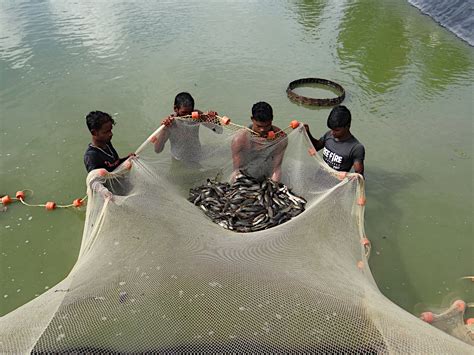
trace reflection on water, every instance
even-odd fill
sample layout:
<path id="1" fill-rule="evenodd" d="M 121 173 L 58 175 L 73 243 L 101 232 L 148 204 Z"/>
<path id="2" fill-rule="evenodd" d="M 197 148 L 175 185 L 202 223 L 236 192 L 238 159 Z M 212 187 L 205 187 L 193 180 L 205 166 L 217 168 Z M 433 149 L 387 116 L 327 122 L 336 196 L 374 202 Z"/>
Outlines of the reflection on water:
<path id="1" fill-rule="evenodd" d="M 27 33 L 25 30 L 28 19 L 24 12 L 16 10 L 12 2 L 2 1 L 0 3 L 0 57 L 2 61 L 6 61 L 10 63 L 11 68 L 15 69 L 22 68 L 28 61 L 33 56 L 31 47 L 25 38 Z"/>
<path id="2" fill-rule="evenodd" d="M 375 245 L 371 265 L 383 292 L 410 311 L 421 300 L 439 305 L 448 292 L 457 292 L 453 281 L 466 273 L 471 259 L 467 247 L 472 234 L 472 188 L 472 105 L 473 49 L 404 1 L 331 1 L 323 0 L 261 1 L 201 1 L 131 2 L 111 1 L 87 2 L 77 1 L 0 2 L 0 144 L 0 194 L 26 188 L 35 190 L 34 202 L 53 200 L 60 202 L 83 196 L 85 173 L 81 158 L 90 137 L 83 120 L 84 114 L 93 109 L 100 109 L 115 114 L 118 124 L 114 129 L 114 145 L 123 154 L 133 150 L 171 109 L 173 96 L 181 90 L 190 90 L 201 109 L 213 108 L 233 118 L 236 123 L 248 123 L 251 104 L 261 100 L 269 101 L 274 108 L 277 126 L 287 126 L 290 117 L 310 123 L 315 136 L 324 133 L 329 108 L 311 108 L 296 105 L 287 99 L 285 89 L 290 81 L 305 77 L 322 77 L 341 83 L 348 93 L 344 102 L 352 110 L 354 134 L 365 144 L 367 151 L 367 230 Z M 0 215 L 0 266 L 0 314 L 4 314 L 29 300 L 63 278 L 77 257 L 83 225 L 83 212 L 61 211 L 51 213 L 16 205 Z M 332 96 L 330 92 L 312 87 L 297 89 L 306 96 Z M 443 270 L 434 275 L 432 260 L 439 250 L 449 250 L 443 260 L 436 261 Z M 439 141 L 450 141 L 441 147 Z"/>
<path id="3" fill-rule="evenodd" d="M 386 92 L 398 84 L 408 62 L 407 54 L 410 44 L 404 27 L 403 18 L 397 16 L 393 5 L 389 3 L 382 7 L 377 1 L 362 1 L 353 3 L 346 7 L 338 40 L 340 44 L 339 54 L 344 66 L 356 72 L 354 79 L 366 92 L 370 96 Z"/>
<path id="4" fill-rule="evenodd" d="M 322 20 L 322 16 L 328 4 L 328 0 L 297 0 L 291 4 L 297 8 L 298 19 L 297 20 L 302 26 L 303 30 L 307 32 L 310 36 L 309 37 L 313 39 L 318 39 L 320 35 L 319 31 Z"/>
<path id="5" fill-rule="evenodd" d="M 124 31 L 120 13 L 117 13 L 117 7 L 113 2 L 98 1 L 91 10 L 90 3 L 80 2 L 49 1 L 48 5 L 54 29 L 56 40 L 63 46 L 69 49 L 76 48 L 83 48 L 88 50 L 99 58 L 108 58 L 120 54 L 119 50 L 124 41 Z"/>

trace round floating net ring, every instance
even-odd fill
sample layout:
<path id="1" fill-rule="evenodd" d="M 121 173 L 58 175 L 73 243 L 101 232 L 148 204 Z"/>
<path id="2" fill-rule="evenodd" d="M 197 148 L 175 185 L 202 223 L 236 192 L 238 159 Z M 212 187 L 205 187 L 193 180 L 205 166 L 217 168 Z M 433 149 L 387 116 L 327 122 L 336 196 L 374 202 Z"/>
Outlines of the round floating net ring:
<path id="1" fill-rule="evenodd" d="M 343 87 L 339 84 L 335 82 L 326 79 L 316 78 L 303 78 L 290 82 L 286 91 L 289 99 L 295 102 L 307 105 L 326 106 L 334 106 L 340 104 L 344 100 L 345 96 L 345 91 Z M 322 99 L 306 97 L 301 95 L 296 94 L 293 90 L 298 87 L 307 84 L 318 84 L 333 88 L 337 90 L 340 96 L 333 98 L 322 98 Z"/>

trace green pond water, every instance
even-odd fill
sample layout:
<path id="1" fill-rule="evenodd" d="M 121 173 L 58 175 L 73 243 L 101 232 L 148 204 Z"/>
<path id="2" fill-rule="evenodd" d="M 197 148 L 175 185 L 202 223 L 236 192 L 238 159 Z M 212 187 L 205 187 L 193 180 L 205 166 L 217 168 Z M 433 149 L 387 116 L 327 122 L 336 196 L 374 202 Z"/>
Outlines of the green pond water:
<path id="1" fill-rule="evenodd" d="M 64 205 L 86 194 L 83 154 L 90 138 L 84 119 L 86 112 L 97 109 L 112 113 L 117 121 L 113 143 L 121 155 L 134 151 L 172 110 L 174 95 L 182 90 L 191 92 L 201 110 L 213 109 L 241 124 L 248 124 L 252 104 L 263 100 L 273 105 L 276 125 L 285 127 L 293 119 L 308 122 L 315 137 L 324 134 L 329 108 L 300 107 L 287 99 L 285 89 L 290 81 L 306 77 L 327 78 L 343 85 L 347 93 L 344 103 L 353 113 L 352 133 L 366 146 L 367 207 L 365 223 L 367 235 L 373 244 L 370 266 L 381 291 L 395 303 L 415 314 L 429 307 L 443 307 L 458 298 L 473 302 L 474 284 L 460 278 L 474 274 L 473 193 L 473 96 L 474 49 L 404 1 L 283 1 L 126 1 L 0 1 L 0 195 L 26 189 L 35 191 L 27 197 L 32 204 L 53 201 Z M 69 273 L 78 255 L 85 216 L 85 210 L 61 209 L 52 212 L 15 203 L 0 214 L 0 316 L 10 312 L 56 284 Z M 333 97 L 335 93 L 316 87 L 301 88 L 300 94 Z"/>

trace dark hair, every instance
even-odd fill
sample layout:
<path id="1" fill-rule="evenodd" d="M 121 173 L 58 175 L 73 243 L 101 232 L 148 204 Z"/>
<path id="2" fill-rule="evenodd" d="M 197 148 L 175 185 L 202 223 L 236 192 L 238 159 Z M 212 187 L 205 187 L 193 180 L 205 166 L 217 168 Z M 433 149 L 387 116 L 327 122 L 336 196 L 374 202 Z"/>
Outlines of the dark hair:
<path id="1" fill-rule="evenodd" d="M 343 127 L 350 127 L 351 123 L 351 114 L 349 110 L 346 106 L 340 105 L 333 108 L 330 113 L 327 120 L 327 124 L 328 128 L 333 129 Z"/>
<path id="2" fill-rule="evenodd" d="M 93 129 L 94 130 L 98 130 L 106 123 L 111 121 L 114 126 L 115 122 L 114 119 L 107 113 L 100 111 L 91 111 L 86 117 L 86 123 L 88 128 L 91 133 Z"/>
<path id="3" fill-rule="evenodd" d="M 182 92 L 177 94 L 174 101 L 174 105 L 176 108 L 189 107 L 193 108 L 194 110 L 194 100 L 192 96 L 187 92 Z"/>
<path id="4" fill-rule="evenodd" d="M 256 102 L 252 107 L 252 118 L 260 122 L 272 121 L 273 119 L 273 112 L 272 108 L 268 103 L 264 102 Z"/>

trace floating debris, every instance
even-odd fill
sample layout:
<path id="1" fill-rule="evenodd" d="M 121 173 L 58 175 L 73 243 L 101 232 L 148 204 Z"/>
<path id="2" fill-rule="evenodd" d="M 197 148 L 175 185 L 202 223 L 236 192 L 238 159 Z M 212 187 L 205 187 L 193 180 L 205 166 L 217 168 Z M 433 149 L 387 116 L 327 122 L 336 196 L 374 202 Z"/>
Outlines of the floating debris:
<path id="1" fill-rule="evenodd" d="M 200 207 L 211 220 L 224 228 L 238 232 L 252 232 L 269 228 L 283 223 L 298 215 L 304 211 L 306 200 L 292 193 L 286 185 L 267 179 L 261 182 L 240 171 L 233 184 L 219 182 L 214 180 L 208 179 L 206 184 L 190 189 L 189 201 Z"/>

